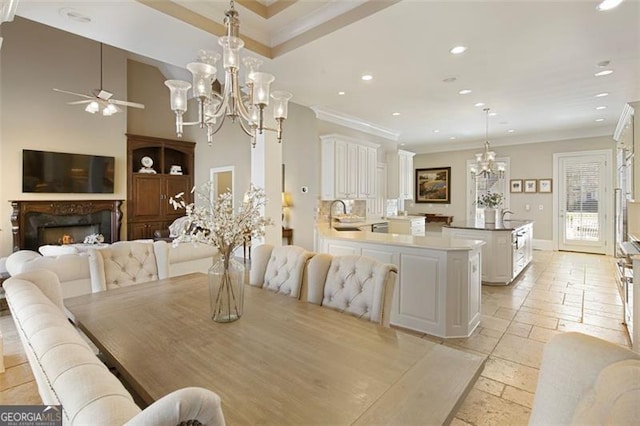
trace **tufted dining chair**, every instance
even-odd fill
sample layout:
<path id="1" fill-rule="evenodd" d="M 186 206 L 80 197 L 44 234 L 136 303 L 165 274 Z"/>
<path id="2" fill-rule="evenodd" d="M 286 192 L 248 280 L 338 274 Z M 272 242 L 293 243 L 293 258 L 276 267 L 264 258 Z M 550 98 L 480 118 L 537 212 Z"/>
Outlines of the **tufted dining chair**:
<path id="1" fill-rule="evenodd" d="M 299 299 L 303 293 L 302 288 L 306 295 L 305 274 L 305 267 L 309 259 L 313 257 L 314 253 L 308 251 L 301 247 L 288 245 L 288 246 L 275 247 L 268 244 L 264 244 L 254 248 L 251 261 L 251 266 L 249 280 L 249 284 L 255 286 L 260 287 Z"/>
<path id="2" fill-rule="evenodd" d="M 133 285 L 169 277 L 168 264 L 164 263 L 158 264 L 153 242 L 122 241 L 112 244 L 106 248 L 89 250 L 89 263 L 92 291 L 96 292 Z"/>
<path id="3" fill-rule="evenodd" d="M 394 265 L 381 262 L 373 258 L 355 255 L 334 256 L 327 254 L 318 254 L 309 261 L 308 268 L 308 302 L 335 309 L 379 324 L 388 327 L 390 320 L 390 313 L 394 287 L 397 275 L 397 269 Z"/>

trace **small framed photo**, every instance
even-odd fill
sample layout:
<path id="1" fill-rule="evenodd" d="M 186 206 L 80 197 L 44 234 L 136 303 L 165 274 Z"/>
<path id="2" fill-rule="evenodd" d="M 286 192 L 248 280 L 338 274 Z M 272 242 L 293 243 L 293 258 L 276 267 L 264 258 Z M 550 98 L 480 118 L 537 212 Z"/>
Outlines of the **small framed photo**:
<path id="1" fill-rule="evenodd" d="M 522 180 L 520 179 L 512 179 L 510 182 L 510 192 L 513 193 L 521 193 L 522 191 Z"/>
<path id="2" fill-rule="evenodd" d="M 527 193 L 533 193 L 537 192 L 537 180 L 535 179 L 526 179 L 528 180 L 524 180 L 524 192 Z"/>
<path id="3" fill-rule="evenodd" d="M 538 192 L 543 193 L 551 193 L 552 191 L 552 179 L 539 179 L 538 182 Z"/>

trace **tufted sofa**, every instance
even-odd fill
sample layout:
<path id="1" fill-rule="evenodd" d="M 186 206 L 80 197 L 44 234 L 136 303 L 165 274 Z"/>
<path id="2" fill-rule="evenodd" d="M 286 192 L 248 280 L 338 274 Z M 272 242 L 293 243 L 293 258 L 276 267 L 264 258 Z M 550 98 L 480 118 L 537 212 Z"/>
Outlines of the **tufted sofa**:
<path id="1" fill-rule="evenodd" d="M 55 256 L 43 256 L 32 250 L 22 250 L 12 254 L 5 259 L 5 270 L 11 275 L 42 269 L 48 270 L 56 273 L 60 281 L 64 298 L 72 297 L 90 293 L 103 288 L 101 283 L 92 284 L 88 253 L 66 254 Z M 195 272 L 206 272 L 213 262 L 213 258 L 218 253 L 215 248 L 204 245 L 195 245 L 188 243 L 182 243 L 174 246 L 165 242 L 158 242 L 154 243 L 148 240 L 142 240 L 135 243 L 143 242 L 152 246 L 158 265 L 159 277 L 174 276 Z M 128 244 L 131 242 L 120 242 L 115 244 Z"/>
<path id="2" fill-rule="evenodd" d="M 305 276 L 305 268 L 309 259 L 315 254 L 307 251 L 304 248 L 296 246 L 287 246 L 277 247 L 267 244 L 263 244 L 255 248 L 252 255 L 249 284 L 287 295 L 298 299 L 306 293 Z"/>
<path id="3" fill-rule="evenodd" d="M 529 425 L 576 425 L 595 424 L 628 425 L 637 424 L 640 417 L 640 354 L 606 341 L 579 333 L 571 332 L 554 336 L 545 347 Z"/>
<path id="4" fill-rule="evenodd" d="M 36 380 L 41 398 L 45 405 L 61 405 L 63 425 L 165 425 L 192 424 L 225 425 L 219 396 L 208 390 L 200 388 L 186 388 L 170 393 L 143 410 L 136 405 L 132 397 L 122 384 L 95 355 L 89 346 L 66 318 L 63 311 L 61 287 L 56 275 L 51 271 L 41 270 L 17 275 L 4 283 L 8 304 Z"/>
<path id="5" fill-rule="evenodd" d="M 389 326 L 391 305 L 394 287 L 397 275 L 397 268 L 393 265 L 380 262 L 370 257 L 353 255 L 335 256 L 323 253 L 315 255 L 308 263 L 308 302 L 331 308 L 379 323 L 384 326 Z"/>

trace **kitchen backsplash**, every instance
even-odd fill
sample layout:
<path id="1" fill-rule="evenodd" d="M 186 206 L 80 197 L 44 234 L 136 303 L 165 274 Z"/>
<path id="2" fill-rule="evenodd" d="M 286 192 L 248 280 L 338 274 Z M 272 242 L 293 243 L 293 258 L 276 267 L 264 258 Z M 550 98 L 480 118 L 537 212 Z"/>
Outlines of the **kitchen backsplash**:
<path id="1" fill-rule="evenodd" d="M 346 213 L 349 214 L 365 217 L 366 215 L 366 200 L 343 200 L 346 206 Z M 325 222 L 328 221 L 329 211 L 330 206 L 333 201 L 320 201 L 319 212 L 318 216 L 320 220 Z M 342 206 L 338 202 L 334 207 L 334 215 L 338 214 L 342 214 Z"/>

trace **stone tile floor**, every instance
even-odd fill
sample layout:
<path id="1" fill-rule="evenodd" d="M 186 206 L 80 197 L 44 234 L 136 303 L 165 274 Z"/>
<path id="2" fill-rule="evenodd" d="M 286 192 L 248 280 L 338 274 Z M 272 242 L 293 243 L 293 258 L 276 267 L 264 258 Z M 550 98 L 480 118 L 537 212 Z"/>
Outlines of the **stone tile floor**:
<path id="1" fill-rule="evenodd" d="M 533 262 L 514 283 L 508 286 L 482 286 L 482 317 L 480 325 L 470 338 L 444 340 L 419 334 L 420 337 L 460 349 L 486 355 L 488 359 L 481 376 L 457 412 L 453 425 L 510 425 L 527 424 L 537 382 L 538 370 L 544 345 L 553 335 L 567 331 L 579 331 L 628 347 L 629 343 L 624 327 L 621 323 L 621 302 L 616 289 L 613 258 L 605 256 L 561 252 L 535 251 Z M 0 375 L 0 404 L 40 404 L 37 387 L 10 316 L 1 316 L 0 329 L 3 333 L 6 371 Z"/>

